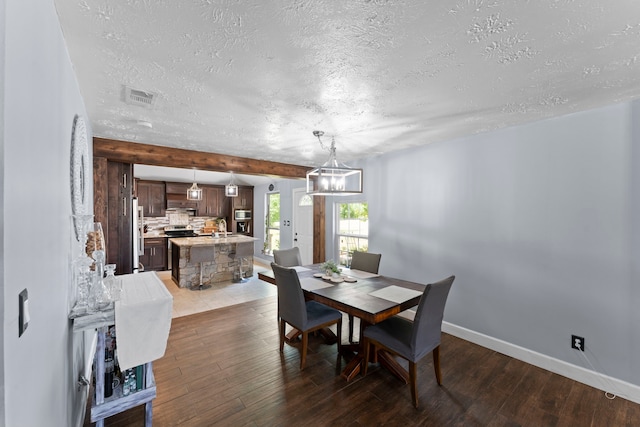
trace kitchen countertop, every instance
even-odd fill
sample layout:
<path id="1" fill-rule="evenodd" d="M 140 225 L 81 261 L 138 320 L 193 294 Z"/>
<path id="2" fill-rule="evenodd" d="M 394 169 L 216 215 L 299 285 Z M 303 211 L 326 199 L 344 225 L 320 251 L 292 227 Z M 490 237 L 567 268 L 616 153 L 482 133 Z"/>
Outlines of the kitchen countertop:
<path id="1" fill-rule="evenodd" d="M 170 238 L 171 245 L 182 246 L 211 246 L 219 244 L 253 243 L 258 240 L 258 238 L 241 235 L 234 235 L 227 237 L 218 237 L 218 238 L 209 236 L 185 237 Z"/>

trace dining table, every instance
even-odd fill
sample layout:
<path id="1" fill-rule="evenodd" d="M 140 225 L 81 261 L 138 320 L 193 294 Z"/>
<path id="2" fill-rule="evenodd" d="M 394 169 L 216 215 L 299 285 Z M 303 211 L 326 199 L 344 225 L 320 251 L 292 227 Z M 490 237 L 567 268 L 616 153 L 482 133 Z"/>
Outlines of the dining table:
<path id="1" fill-rule="evenodd" d="M 383 321 L 417 305 L 425 288 L 423 284 L 357 270 L 343 268 L 339 276 L 330 276 L 321 271 L 319 264 L 291 267 L 297 271 L 305 299 L 319 302 L 360 319 L 360 338 L 364 328 Z M 343 352 L 351 351 L 355 354 L 342 371 L 341 376 L 350 382 L 360 371 L 364 354 L 362 341 L 343 345 Z M 384 366 L 405 383 L 409 381 L 408 373 L 395 359 L 391 354 L 383 351 L 372 352 L 373 362 L 377 362 Z M 272 270 L 258 272 L 258 278 L 272 284 L 277 284 Z M 297 335 L 295 330 L 288 334 L 289 338 Z"/>

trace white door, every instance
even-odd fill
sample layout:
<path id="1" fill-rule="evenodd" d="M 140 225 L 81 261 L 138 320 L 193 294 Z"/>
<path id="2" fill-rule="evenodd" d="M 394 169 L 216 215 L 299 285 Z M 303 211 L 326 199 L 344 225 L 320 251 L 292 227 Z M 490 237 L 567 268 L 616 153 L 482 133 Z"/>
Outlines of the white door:
<path id="1" fill-rule="evenodd" d="M 305 188 L 293 189 L 293 246 L 299 247 L 303 265 L 313 264 L 313 197 L 307 194 Z"/>

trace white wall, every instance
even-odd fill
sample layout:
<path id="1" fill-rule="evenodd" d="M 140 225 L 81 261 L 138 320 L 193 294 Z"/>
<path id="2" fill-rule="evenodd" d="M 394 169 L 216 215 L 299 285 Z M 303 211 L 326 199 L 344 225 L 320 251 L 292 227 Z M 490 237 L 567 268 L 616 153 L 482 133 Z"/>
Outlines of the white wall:
<path id="1" fill-rule="evenodd" d="M 427 283 L 455 273 L 456 277 L 445 313 L 445 321 L 458 330 L 529 353 L 570 370 L 572 365 L 591 369 L 579 352 L 569 347 L 572 333 L 586 338 L 586 355 L 597 371 L 630 385 L 632 400 L 640 401 L 640 375 L 639 356 L 640 293 L 638 289 L 640 234 L 636 223 L 640 209 L 640 101 L 608 107 L 401 152 L 364 161 L 364 199 L 369 202 L 370 251 L 382 253 L 381 274 Z"/>
<path id="2" fill-rule="evenodd" d="M 327 198 L 327 259 L 337 259 L 333 237 L 333 204 L 337 201 L 367 201 L 369 205 L 370 232 L 369 251 L 382 253 L 381 274 L 427 283 L 455 273 L 456 277 L 445 314 L 446 331 L 585 383 L 640 402 L 640 335 L 637 331 L 640 324 L 640 229 L 633 220 L 640 217 L 640 100 L 423 147 L 350 163 L 365 170 L 364 194 L 347 198 Z M 291 217 L 290 189 L 276 182 L 283 196 L 282 217 Z M 584 355 L 569 347 L 572 333 L 587 338 Z M 255 206 L 261 206 L 266 188 L 256 187 Z M 256 238 L 265 211 L 255 210 Z M 288 242 L 284 229 L 282 241 Z"/>
<path id="3" fill-rule="evenodd" d="M 70 275 L 69 269 L 70 227 L 70 140 L 74 115 L 79 114 L 88 119 L 61 32 L 53 2 L 48 0 L 8 0 L 2 22 L 4 73 L 2 81 L 4 115 L 2 136 L 4 143 L 2 201 L 4 210 L 2 249 L 3 265 L 3 315 L 4 398 L 2 402 L 4 414 L 0 422 L 8 426 L 76 426 L 82 414 L 80 410 L 83 394 L 76 391 L 75 382 L 79 366 L 72 366 L 73 354 L 82 352 L 80 344 L 72 342 L 68 314 Z M 22 337 L 18 338 L 18 295 L 24 288 L 28 288 L 31 318 L 28 328 Z"/>

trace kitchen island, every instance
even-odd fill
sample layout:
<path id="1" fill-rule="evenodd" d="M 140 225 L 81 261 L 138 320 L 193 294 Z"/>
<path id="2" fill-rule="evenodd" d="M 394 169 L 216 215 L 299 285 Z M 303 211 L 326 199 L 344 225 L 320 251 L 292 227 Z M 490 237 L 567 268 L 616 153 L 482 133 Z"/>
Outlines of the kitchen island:
<path id="1" fill-rule="evenodd" d="M 237 281 L 253 275 L 253 263 L 254 243 L 258 238 L 239 235 L 224 237 L 213 237 L 209 236 L 174 238 L 170 239 L 172 247 L 171 256 L 172 260 L 171 273 L 173 281 L 181 288 L 202 289 L 214 283 L 226 281 Z"/>

